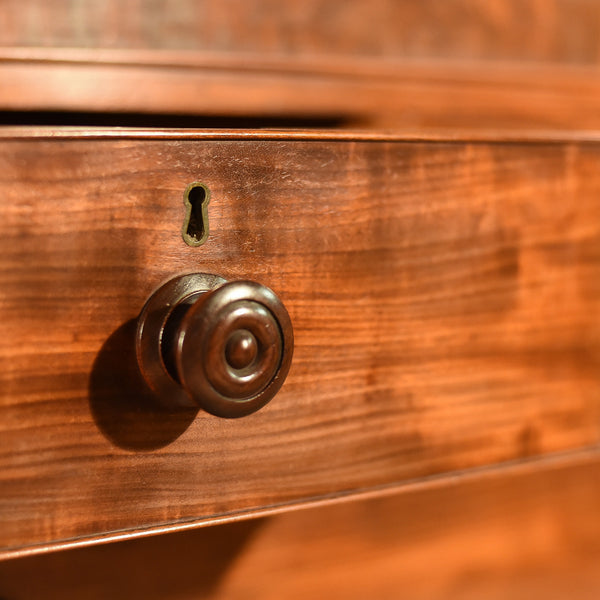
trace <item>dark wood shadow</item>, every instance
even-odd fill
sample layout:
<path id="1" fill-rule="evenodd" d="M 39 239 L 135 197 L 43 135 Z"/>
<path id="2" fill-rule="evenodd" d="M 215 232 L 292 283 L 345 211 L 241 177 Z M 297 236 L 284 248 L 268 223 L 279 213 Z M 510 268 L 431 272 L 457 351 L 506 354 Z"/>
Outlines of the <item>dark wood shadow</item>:
<path id="1" fill-rule="evenodd" d="M 167 598 L 203 598 L 211 595 L 231 565 L 262 525 L 265 519 L 255 519 L 196 530 L 64 551 L 0 562 L 0 597 L 7 600 L 36 599 L 54 600 L 76 598 L 91 600 L 95 599 L 160 600 Z"/>
<path id="2" fill-rule="evenodd" d="M 135 339 L 136 319 L 131 319 L 116 330 L 106 341 L 95 360 L 89 382 L 89 393 L 90 409 L 97 425 L 107 439 L 121 448 L 137 451 L 146 451 L 164 447 L 179 437 L 189 426 L 197 415 L 198 410 L 182 410 L 170 413 L 158 405 L 154 396 L 146 384 L 138 368 L 135 351 Z"/>

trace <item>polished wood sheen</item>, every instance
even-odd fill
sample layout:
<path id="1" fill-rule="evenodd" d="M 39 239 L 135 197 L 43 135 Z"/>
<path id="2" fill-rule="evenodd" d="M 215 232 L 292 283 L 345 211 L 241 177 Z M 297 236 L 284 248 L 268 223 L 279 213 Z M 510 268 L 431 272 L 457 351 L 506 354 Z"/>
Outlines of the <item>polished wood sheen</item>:
<path id="1" fill-rule="evenodd" d="M 0 0 L 0 124 L 80 124 L 171 126 L 212 127 L 229 118 L 239 127 L 285 126 L 289 127 L 388 128 L 404 131 L 428 131 L 435 128 L 483 130 L 498 129 L 540 130 L 553 129 L 584 131 L 600 129 L 600 45 L 600 3 L 593 0 L 280 0 L 177 0 L 78 2 L 63 0 Z"/>
<path id="2" fill-rule="evenodd" d="M 50 124 L 90 124 L 94 111 L 100 124 L 160 126 L 166 115 L 179 115 L 180 125 L 202 127 L 224 118 L 238 119 L 238 126 L 272 126 L 304 126 L 303 120 L 317 125 L 347 129 L 370 128 L 419 131 L 467 129 L 477 131 L 495 130 L 600 130 L 600 75 L 597 68 L 511 64 L 492 65 L 484 61 L 463 63 L 442 60 L 393 62 L 352 56 L 282 57 L 158 51 L 0 48 L 0 105 L 2 124 L 36 124 L 50 118 Z M 43 111 L 84 111 L 78 116 L 64 112 L 47 115 Z M 164 115 L 159 119 L 150 115 Z"/>
<path id="3" fill-rule="evenodd" d="M 0 144 L 0 305 L 3 313 L 0 347 L 0 541 L 5 556 L 91 540 L 188 526 L 390 487 L 465 470 L 536 458 L 598 444 L 600 341 L 600 145 L 591 141 L 425 141 L 311 134 L 164 133 L 161 139 L 109 131 L 90 137 L 39 131 L 34 138 L 23 132 L 5 133 Z M 295 356 L 286 382 L 272 403 L 242 420 L 224 420 L 202 413 L 162 414 L 152 407 L 138 375 L 133 344 L 136 317 L 150 294 L 174 275 L 200 271 L 260 282 L 274 290 L 289 310 L 295 333 Z M 182 239 L 185 188 L 198 180 L 211 190 L 210 235 L 203 247 L 191 248 Z"/>
<path id="4" fill-rule="evenodd" d="M 12 600 L 23 600 L 75 598 L 129 600 L 245 599 L 290 600 L 323 597 L 348 600 L 409 598 L 413 600 L 532 600 L 597 599 L 600 594 L 600 517 L 597 509 L 600 498 L 599 460 L 596 453 L 563 461 L 548 461 L 531 468 L 510 469 L 407 489 L 404 493 L 306 510 L 175 534 L 0 562 L 0 596 Z"/>

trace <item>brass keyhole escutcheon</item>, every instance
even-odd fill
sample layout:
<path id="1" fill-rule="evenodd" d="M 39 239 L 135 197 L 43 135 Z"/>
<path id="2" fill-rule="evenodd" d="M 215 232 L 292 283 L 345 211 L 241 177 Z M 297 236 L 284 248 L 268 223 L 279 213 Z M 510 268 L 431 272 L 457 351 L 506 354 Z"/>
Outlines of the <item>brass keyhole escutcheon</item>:
<path id="1" fill-rule="evenodd" d="M 193 247 L 201 246 L 207 239 L 209 234 L 208 213 L 208 205 L 210 201 L 210 189 L 204 184 L 199 182 L 195 182 L 187 186 L 184 195 L 185 215 L 182 230 L 182 236 L 185 243 Z"/>
<path id="2" fill-rule="evenodd" d="M 136 342 L 137 359 L 142 374 L 164 405 L 174 408 L 199 407 L 214 415 L 231 418 L 243 416 L 254 412 L 269 402 L 282 385 L 290 368 L 293 350 L 293 331 L 288 312 L 273 291 L 263 285 L 250 281 L 228 281 L 216 275 L 197 273 L 175 278 L 165 284 L 150 297 L 138 319 Z"/>

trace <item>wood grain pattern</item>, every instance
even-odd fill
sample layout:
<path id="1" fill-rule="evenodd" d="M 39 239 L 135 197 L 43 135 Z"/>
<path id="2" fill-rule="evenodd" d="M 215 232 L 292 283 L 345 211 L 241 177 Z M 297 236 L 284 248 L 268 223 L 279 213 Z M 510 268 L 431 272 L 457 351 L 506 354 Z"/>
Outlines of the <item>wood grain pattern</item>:
<path id="1" fill-rule="evenodd" d="M 5 550 L 132 529 L 200 522 L 272 506 L 298 503 L 507 461 L 524 460 L 598 443 L 600 335 L 599 177 L 600 146 L 593 143 L 427 143 L 276 140 L 199 139 L 56 139 L 5 139 L 0 147 L 0 186 L 3 196 L 0 224 L 0 305 L 3 314 L 0 344 L 0 544 Z M 164 415 L 154 411 L 136 373 L 131 344 L 133 322 L 149 294 L 172 275 L 194 271 L 214 272 L 231 279 L 252 278 L 274 289 L 286 305 L 295 328 L 296 349 L 288 380 L 276 398 L 260 412 L 233 422 L 201 414 Z M 209 213 L 211 236 L 202 248 L 188 248 L 180 238 L 184 188 L 192 181 L 204 181 L 213 192 Z"/>
<path id="2" fill-rule="evenodd" d="M 194 125 L 193 117 L 284 118 L 291 120 L 301 118 L 328 119 L 343 128 L 384 128 L 425 131 L 437 128 L 478 130 L 501 129 L 539 130 L 554 129 L 586 131 L 600 128 L 600 76 L 596 68 L 546 68 L 530 66 L 499 66 L 492 68 L 486 62 L 463 65 L 447 62 L 392 63 L 379 60 L 358 60 L 353 57 L 297 59 L 240 55 L 233 56 L 160 51 L 110 51 L 0 49 L 0 111 L 41 110 L 190 115 L 189 124 Z M 9 112 L 1 116 L 4 124 L 12 122 Z"/>
<path id="3" fill-rule="evenodd" d="M 223 599 L 302 599 L 319 597 L 353 599 L 473 600 L 484 598 L 492 600 L 544 598 L 550 600 L 595 600 L 600 593 L 600 520 L 597 509 L 600 498 L 599 459 L 594 455 L 561 463 L 499 473 L 470 480 L 464 479 L 384 498 L 349 503 L 194 531 L 9 561 L 0 562 L 0 595 L 7 600 L 65 599 L 70 598 L 146 600 Z"/>
<path id="4" fill-rule="evenodd" d="M 0 0 L 0 46 L 46 46 L 100 48 L 171 49 L 285 56 L 345 55 L 402 58 L 432 58 L 505 61 L 556 62 L 575 64 L 599 64 L 600 4 L 594 0 L 385 0 L 225 0 L 109 0 L 99 3 L 64 0 Z"/>

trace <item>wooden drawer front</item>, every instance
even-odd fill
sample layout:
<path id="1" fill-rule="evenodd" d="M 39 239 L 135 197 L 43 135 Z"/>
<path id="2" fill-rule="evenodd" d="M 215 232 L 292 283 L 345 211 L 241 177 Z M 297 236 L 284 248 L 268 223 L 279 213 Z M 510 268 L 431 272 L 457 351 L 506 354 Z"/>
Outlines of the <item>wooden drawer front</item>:
<path id="1" fill-rule="evenodd" d="M 21 548 L 114 533 L 213 520 L 478 467 L 589 446 L 598 443 L 600 340 L 600 146 L 592 143 L 487 143 L 281 139 L 276 134 L 148 138 L 49 138 L 5 137 L 0 146 L 0 299 L 2 314 L 0 389 L 0 545 L 8 554 Z M 133 353 L 132 328 L 146 298 L 173 275 L 196 271 L 253 279 L 272 288 L 288 306 L 297 343 L 288 379 L 275 399 L 258 413 L 234 421 L 203 414 L 159 414 L 146 405 Z M 182 243 L 183 190 L 195 180 L 211 188 L 210 237 L 205 245 L 194 249 Z"/>
<path id="2" fill-rule="evenodd" d="M 579 460 L 551 461 L 501 470 L 485 476 L 461 477 L 459 481 L 441 481 L 402 493 L 383 496 L 195 530 L 0 562 L 0 597 L 12 600 L 63 600 L 74 597 L 89 600 L 178 600 L 192 598 L 211 600 L 258 598 L 268 600 L 304 600 L 308 598 L 363 599 L 460 600 L 472 599 L 501 600 L 561 599 L 596 600 L 600 595 L 600 515 L 598 511 L 600 495 L 599 456 L 582 454 Z M 132 577 L 132 573 L 143 573 L 145 577 Z"/>

